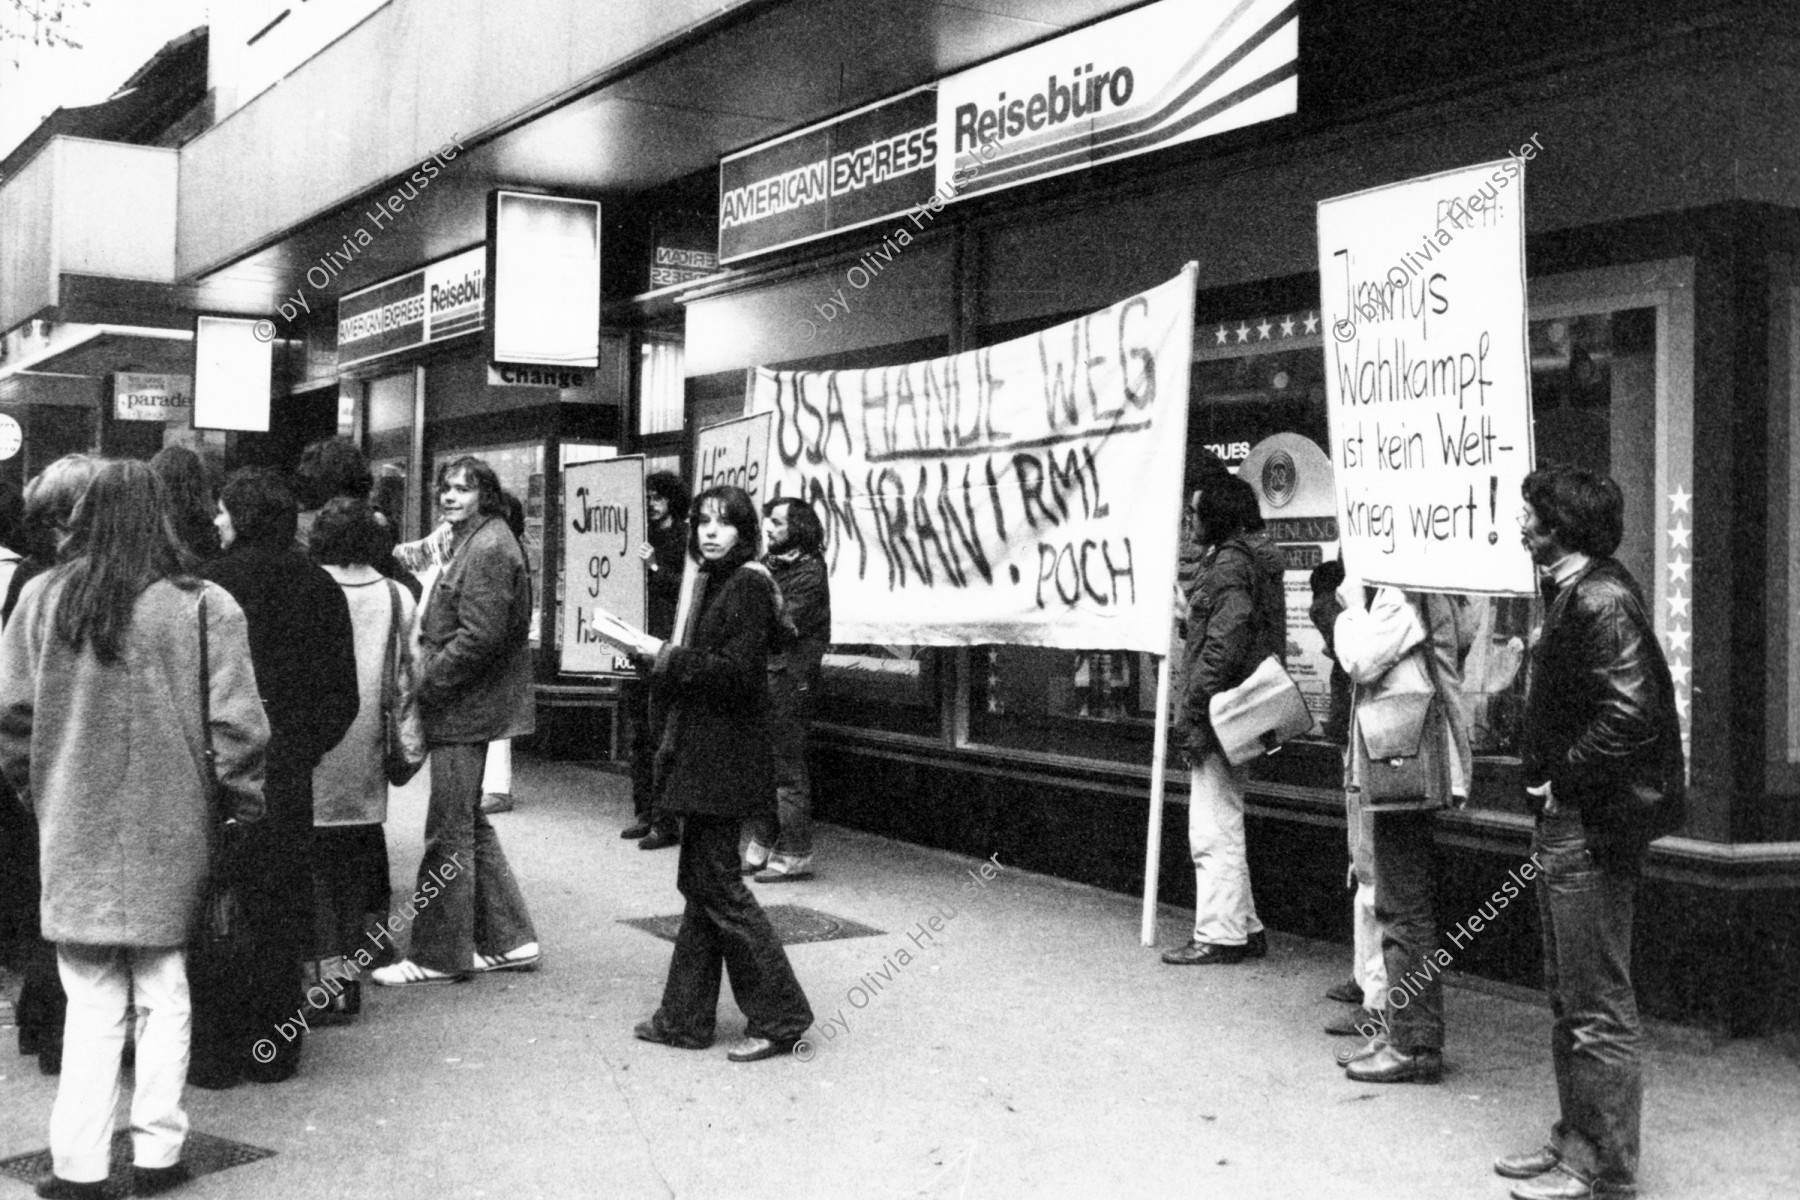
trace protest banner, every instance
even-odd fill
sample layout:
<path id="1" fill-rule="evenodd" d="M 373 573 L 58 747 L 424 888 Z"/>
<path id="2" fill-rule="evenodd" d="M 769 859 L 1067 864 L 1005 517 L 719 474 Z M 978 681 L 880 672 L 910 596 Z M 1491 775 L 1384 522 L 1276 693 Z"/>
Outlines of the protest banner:
<path id="1" fill-rule="evenodd" d="M 569 592 L 562 607 L 562 671 L 570 674 L 635 675 L 628 657 L 595 633 L 590 623 L 595 610 L 606 610 L 640 629 L 646 621 L 646 567 L 638 548 L 648 540 L 644 484 L 646 460 L 640 455 L 567 465 L 563 470 L 563 574 Z"/>
<path id="2" fill-rule="evenodd" d="M 1369 583 L 1428 590 L 1514 595 L 1534 594 L 1535 574 L 1516 527 L 1521 482 L 1534 463 L 1525 299 L 1523 161 L 1515 158 L 1400 182 L 1318 203 L 1319 254 L 1332 465 L 1335 471 L 1336 509 L 1347 570 Z"/>
<path id="3" fill-rule="evenodd" d="M 818 372 L 753 370 L 750 382 L 752 410 L 773 415 L 766 495 L 800 497 L 813 505 L 825 528 L 835 639 L 844 643 L 1007 644 L 1168 653 L 1168 615 L 1175 578 L 1187 412 L 1195 267 L 1191 264 L 1175 279 L 1087 316 L 1014 341 L 944 358 L 874 369 Z"/>

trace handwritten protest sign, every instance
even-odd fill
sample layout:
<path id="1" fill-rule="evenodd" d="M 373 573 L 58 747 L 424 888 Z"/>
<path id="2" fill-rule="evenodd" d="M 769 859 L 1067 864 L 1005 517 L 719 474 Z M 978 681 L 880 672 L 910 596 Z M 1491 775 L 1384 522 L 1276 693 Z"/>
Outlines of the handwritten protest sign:
<path id="1" fill-rule="evenodd" d="M 799 496 L 812 504 L 825 527 L 835 637 L 839 642 L 945 645 L 996 643 L 1167 653 L 1170 600 L 1175 579 L 1196 267 L 1190 264 L 1175 280 L 1039 334 L 945 358 L 867 370 L 751 373 L 752 409 L 773 414 L 768 495 Z"/>
<path id="2" fill-rule="evenodd" d="M 563 606 L 562 669 L 565 673 L 634 675 L 629 659 L 595 634 L 590 621 L 596 609 L 605 609 L 638 627 L 644 626 L 646 566 L 637 551 L 647 539 L 644 458 L 635 456 L 568 465 L 562 472 L 564 577 L 569 593 Z"/>
<path id="3" fill-rule="evenodd" d="M 1534 572 L 1515 525 L 1522 481 L 1534 462 L 1525 317 L 1523 161 L 1510 159 L 1402 182 L 1320 202 L 1318 220 L 1332 465 L 1346 567 L 1368 582 L 1427 590 L 1529 595 L 1535 591 Z"/>
<path id="4" fill-rule="evenodd" d="M 694 490 L 695 495 L 711 487 L 725 485 L 743 488 L 759 511 L 766 497 L 763 488 L 770 436 L 770 418 L 768 414 L 754 414 L 703 428 L 696 435 Z"/>

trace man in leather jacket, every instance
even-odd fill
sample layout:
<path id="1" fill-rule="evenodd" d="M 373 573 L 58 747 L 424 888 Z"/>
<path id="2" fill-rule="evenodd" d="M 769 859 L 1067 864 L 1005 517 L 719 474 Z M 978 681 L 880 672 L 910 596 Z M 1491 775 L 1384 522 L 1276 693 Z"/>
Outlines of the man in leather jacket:
<path id="1" fill-rule="evenodd" d="M 1545 977 L 1553 1012 L 1552 1051 L 1561 1109 L 1548 1146 L 1495 1161 L 1498 1174 L 1527 1181 L 1511 1191 L 1518 1200 L 1572 1200 L 1635 1194 L 1641 1105 L 1640 1023 L 1629 965 L 1636 891 L 1647 843 L 1681 824 L 1686 771 L 1671 676 L 1638 585 L 1612 555 L 1622 538 L 1622 496 L 1616 482 L 1579 468 L 1549 465 L 1523 481 L 1522 535 L 1544 582 L 1547 613 L 1530 657 L 1523 740 L 1523 780 L 1538 816 L 1533 848 L 1545 950 Z"/>

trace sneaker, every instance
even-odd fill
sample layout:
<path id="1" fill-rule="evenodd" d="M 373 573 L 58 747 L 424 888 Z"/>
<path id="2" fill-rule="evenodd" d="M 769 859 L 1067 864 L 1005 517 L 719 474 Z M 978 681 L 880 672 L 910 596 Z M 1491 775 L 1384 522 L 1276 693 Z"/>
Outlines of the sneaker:
<path id="1" fill-rule="evenodd" d="M 793 882 L 811 878 L 813 874 L 810 865 L 813 855 L 786 855 L 775 852 L 768 860 L 766 869 L 754 876 L 754 881 L 760 883 Z"/>
<path id="2" fill-rule="evenodd" d="M 508 812 L 514 809 L 514 801 L 509 793 L 495 793 L 485 794 L 480 805 L 480 810 L 485 814 Z"/>
<path id="3" fill-rule="evenodd" d="M 739 868 L 739 875 L 753 875 L 762 870 L 768 864 L 771 852 L 769 847 L 762 845 L 752 837 L 744 849 Z"/>

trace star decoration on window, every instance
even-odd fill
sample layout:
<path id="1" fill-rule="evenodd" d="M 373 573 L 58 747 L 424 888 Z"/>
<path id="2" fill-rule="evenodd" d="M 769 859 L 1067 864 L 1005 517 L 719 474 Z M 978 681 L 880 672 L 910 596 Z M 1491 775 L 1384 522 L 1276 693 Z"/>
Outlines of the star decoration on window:
<path id="1" fill-rule="evenodd" d="M 1265 318 L 1257 327 L 1259 335 L 1259 340 L 1268 340 L 1270 336 L 1270 332 L 1273 327 L 1271 323 Z"/>
<path id="2" fill-rule="evenodd" d="M 1281 334 L 1284 338 L 1292 336 L 1295 325 L 1294 317 L 1288 316 L 1282 320 L 1280 327 Z"/>
<path id="3" fill-rule="evenodd" d="M 1247 324 L 1241 323 L 1236 331 L 1237 337 L 1237 343 L 1242 344 L 1249 340 L 1250 329 Z"/>
<path id="4" fill-rule="evenodd" d="M 1317 332 L 1318 324 L 1318 318 L 1316 313 L 1309 313 L 1305 319 L 1303 329 L 1304 334 L 1312 334 Z"/>
<path id="5" fill-rule="evenodd" d="M 1685 724 L 1689 717 L 1690 705 L 1688 698 L 1684 693 L 1676 692 L 1675 701 L 1679 718 Z M 1684 734 L 1684 749 L 1688 740 Z"/>
<path id="6" fill-rule="evenodd" d="M 1687 663 L 1678 659 L 1670 662 L 1669 667 L 1672 680 L 1678 688 L 1686 688 L 1691 669 Z"/>
<path id="7" fill-rule="evenodd" d="M 1686 512 L 1691 514 L 1690 502 L 1693 496 L 1683 488 L 1678 486 L 1676 490 L 1670 494 L 1671 513 Z"/>
<path id="8" fill-rule="evenodd" d="M 1216 339 L 1216 343 L 1220 345 L 1227 344 L 1229 332 L 1222 323 L 1215 332 Z"/>
<path id="9" fill-rule="evenodd" d="M 1667 637 L 1670 650 L 1679 653 L 1684 653 L 1688 652 L 1691 635 L 1691 631 L 1681 627 L 1673 627 L 1668 630 Z"/>
<path id="10" fill-rule="evenodd" d="M 1672 548 L 1690 549 L 1690 536 L 1692 531 L 1688 526 L 1678 524 L 1670 528 L 1669 533 Z"/>
<path id="11" fill-rule="evenodd" d="M 1690 563 L 1682 558 L 1669 561 L 1668 566 L 1672 582 L 1689 580 Z"/>
<path id="12" fill-rule="evenodd" d="M 1690 618 L 1690 597 L 1677 594 L 1668 598 L 1671 618 Z"/>

